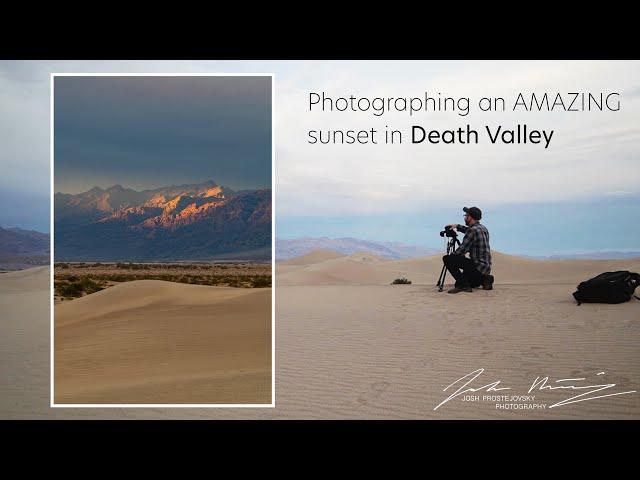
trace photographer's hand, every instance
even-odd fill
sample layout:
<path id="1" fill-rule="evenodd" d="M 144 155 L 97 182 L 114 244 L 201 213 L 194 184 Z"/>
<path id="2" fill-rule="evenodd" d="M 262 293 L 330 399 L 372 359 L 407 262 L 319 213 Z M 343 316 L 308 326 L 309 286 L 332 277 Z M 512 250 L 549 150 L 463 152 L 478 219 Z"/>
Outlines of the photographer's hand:
<path id="1" fill-rule="evenodd" d="M 447 225 L 447 226 L 453 229 L 457 229 L 458 228 L 458 224 L 451 224 Z"/>

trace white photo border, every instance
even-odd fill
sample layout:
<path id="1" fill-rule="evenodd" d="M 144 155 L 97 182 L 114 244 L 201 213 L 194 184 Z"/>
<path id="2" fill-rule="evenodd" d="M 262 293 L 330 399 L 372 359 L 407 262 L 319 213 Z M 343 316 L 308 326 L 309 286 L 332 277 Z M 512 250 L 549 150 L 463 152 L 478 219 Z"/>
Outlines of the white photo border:
<path id="1" fill-rule="evenodd" d="M 219 73 L 215 72 L 205 73 L 96 73 L 52 73 L 50 75 L 50 225 L 50 372 L 50 408 L 275 408 L 275 374 L 276 370 L 275 357 L 275 193 L 274 189 L 275 181 L 275 73 Z M 272 273 L 271 292 L 271 344 L 272 348 L 271 361 L 271 403 L 267 404 L 129 404 L 56 404 L 54 394 L 54 81 L 56 77 L 70 77 L 68 76 L 87 77 L 236 77 L 271 77 L 271 192 L 272 196 L 271 211 L 271 269 Z"/>

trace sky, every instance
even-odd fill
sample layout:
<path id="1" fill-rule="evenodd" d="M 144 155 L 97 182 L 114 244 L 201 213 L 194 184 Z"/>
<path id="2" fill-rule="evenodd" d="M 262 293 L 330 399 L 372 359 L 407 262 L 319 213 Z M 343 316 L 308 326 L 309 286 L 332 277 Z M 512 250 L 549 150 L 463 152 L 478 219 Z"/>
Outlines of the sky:
<path id="1" fill-rule="evenodd" d="M 271 77 L 153 76 L 61 76 L 54 79 L 54 158 L 55 192 L 72 193 L 84 192 L 95 186 L 104 188 L 119 184 L 139 190 L 164 186 L 200 182 L 211 179 L 235 190 L 271 187 Z"/>
<path id="2" fill-rule="evenodd" d="M 637 160 L 640 147 L 640 62 L 632 61 L 228 61 L 37 61 L 29 62 L 0 62 L 0 166 L 0 192 L 10 192 L 16 203 L 26 205 L 45 196 L 48 188 L 49 136 L 48 128 L 49 72 L 193 72 L 251 72 L 274 73 L 275 197 L 276 237 L 291 238 L 308 235 L 393 240 L 432 246 L 442 223 L 459 221 L 461 206 L 476 205 L 483 209 L 494 247 L 513 253 L 535 254 L 576 253 L 588 250 L 640 250 L 640 167 Z M 416 124 L 428 129 L 454 128 L 468 124 L 480 131 L 485 125 L 511 127 L 525 123 L 532 128 L 555 130 L 549 149 L 534 145 L 349 145 L 335 146 L 307 144 L 309 129 L 383 129 L 386 125 L 404 131 Z M 472 98 L 471 112 L 464 118 L 453 112 L 429 112 L 410 116 L 399 112 L 376 117 L 369 113 L 309 111 L 309 92 L 324 92 L 333 97 L 353 95 L 375 97 L 421 96 L 425 92 Z M 512 101 L 518 92 L 601 92 L 620 91 L 622 108 L 616 112 L 479 112 L 472 102 L 482 96 L 500 96 Z M 46 225 L 48 220 L 35 210 L 21 224 Z M 0 211 L 0 226 L 7 226 L 7 215 Z M 535 224 L 535 236 L 527 227 Z"/>
<path id="3" fill-rule="evenodd" d="M 479 203 L 483 213 L 482 223 L 489 229 L 491 248 L 504 253 L 537 256 L 566 255 L 599 252 L 640 252 L 637 223 L 640 216 L 640 196 L 589 199 L 570 202 L 528 203 L 503 204 L 486 207 Z M 453 223 L 464 224 L 462 204 L 450 197 L 439 204 L 418 212 L 369 214 L 365 215 L 338 215 L 322 217 L 296 216 L 288 217 L 285 222 L 276 222 L 276 234 L 278 238 L 321 237 L 353 237 L 375 241 L 399 241 L 407 244 L 444 249 L 443 239 L 438 235 L 445 225 Z"/>
<path id="4" fill-rule="evenodd" d="M 562 61 L 447 61 L 439 62 L 324 62 L 319 66 L 309 61 L 279 85 L 278 125 L 287 124 L 286 136 L 277 134 L 276 237 L 285 238 L 308 236 L 350 237 L 401 242 L 434 247 L 440 246 L 439 232 L 445 223 L 462 222 L 462 206 L 478 205 L 485 213 L 484 223 L 492 230 L 492 247 L 505 252 L 532 255 L 568 254 L 611 250 L 640 251 L 640 62 Z M 479 131 L 487 126 L 510 128 L 522 125 L 555 132 L 549 149 L 536 145 L 492 145 L 487 142 L 475 145 L 305 145 L 307 130 L 392 128 L 407 132 L 413 124 L 429 130 L 464 127 L 468 124 Z M 419 97 L 425 93 L 471 98 L 471 112 L 464 117 L 452 112 L 431 112 L 412 115 L 397 111 L 378 117 L 366 112 L 324 112 L 309 108 L 309 92 L 323 92 L 332 97 Z M 544 112 L 512 112 L 510 107 L 520 93 L 560 92 L 620 92 L 620 111 Z M 483 97 L 505 97 L 508 110 L 499 112 L 480 112 L 473 101 Z"/>
<path id="5" fill-rule="evenodd" d="M 287 79 L 288 86 L 281 86 L 278 123 L 287 125 L 287 136 L 278 136 L 278 199 L 282 204 L 279 214 L 323 216 L 329 212 L 368 214 L 415 211 L 443 203 L 443 199 L 453 196 L 463 204 L 474 203 L 487 205 L 565 201 L 640 193 L 640 170 L 637 157 L 640 145 L 640 62 L 489 62 L 471 61 L 467 62 L 348 62 L 341 69 L 326 63 L 320 67 L 310 64 Z M 404 113 L 393 113 L 377 118 L 368 113 L 312 111 L 300 116 L 307 108 L 309 91 L 324 91 L 334 97 L 351 95 L 377 97 L 419 96 L 425 92 L 467 97 L 498 96 L 514 100 L 518 92 L 585 92 L 616 91 L 622 93 L 622 108 L 616 112 L 502 112 L 496 113 L 473 110 L 465 118 L 449 112 L 426 113 L 410 117 Z M 402 145 L 305 145 L 305 132 L 309 130 L 385 128 L 385 124 L 406 132 L 413 124 L 429 129 L 454 128 L 469 124 L 480 131 L 484 125 L 512 127 L 522 123 L 534 128 L 556 131 L 549 149 L 533 145 L 435 145 L 406 143 Z"/>

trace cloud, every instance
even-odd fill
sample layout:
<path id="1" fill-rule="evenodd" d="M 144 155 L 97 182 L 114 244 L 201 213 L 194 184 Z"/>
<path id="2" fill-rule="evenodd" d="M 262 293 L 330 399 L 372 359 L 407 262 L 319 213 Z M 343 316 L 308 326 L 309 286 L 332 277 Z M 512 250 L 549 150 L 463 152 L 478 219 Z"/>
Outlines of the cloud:
<path id="1" fill-rule="evenodd" d="M 152 187 L 174 183 L 179 179 L 183 182 L 196 182 L 211 178 L 234 189 L 263 188 L 271 186 L 271 77 L 216 77 L 212 76 L 150 77 L 55 77 L 55 165 L 56 191 L 81 191 L 116 180 L 136 188 Z"/>
<path id="2" fill-rule="evenodd" d="M 0 146 L 0 167 L 2 171 L 0 178 L 0 189 L 6 190 L 10 188 L 30 193 L 49 193 L 49 108 L 48 77 L 36 75 L 21 62 L 10 62 L 13 68 L 9 68 L 9 62 L 0 62 Z"/>
<path id="3" fill-rule="evenodd" d="M 0 61 L 0 146 L 0 167 L 2 171 L 0 178 L 0 190 L 10 189 L 30 193 L 49 193 L 50 185 L 49 121 L 50 117 L 50 73 L 89 73 L 93 72 L 108 73 L 137 73 L 203 73 L 228 72 L 269 73 L 273 71 L 268 62 L 161 61 L 86 61 Z"/>
<path id="4" fill-rule="evenodd" d="M 632 164 L 640 146 L 637 124 L 640 102 L 624 94 L 627 90 L 636 88 L 640 74 L 640 62 L 324 62 L 319 65 L 301 67 L 295 81 L 279 85 L 278 128 L 278 214 L 285 215 L 370 214 L 413 210 L 451 198 L 494 204 L 524 202 L 573 200 L 601 195 L 604 191 L 622 190 L 636 192 L 640 191 L 640 170 Z M 307 130 L 358 129 L 376 128 L 381 132 L 388 126 L 408 132 L 413 124 L 429 130 L 466 127 L 467 122 L 478 131 L 485 125 L 513 128 L 519 124 L 555 132 L 550 148 L 545 150 L 538 145 L 492 145 L 485 141 L 477 145 L 351 145 L 307 145 L 305 141 Z M 482 113 L 475 107 L 467 117 L 460 117 L 454 112 L 416 114 L 390 113 L 378 118 L 369 113 L 353 112 L 308 112 L 308 91 L 325 92 L 334 97 L 354 95 L 383 97 L 418 96 L 425 93 L 469 97 L 474 101 L 483 96 L 501 96 L 507 99 L 507 111 Z M 623 92 L 623 107 L 619 112 L 512 112 L 509 106 L 519 92 Z M 333 183 L 329 175 L 343 179 L 341 186 Z M 393 187 L 402 184 L 416 185 L 411 189 Z M 351 189 L 344 187 L 351 180 Z"/>
<path id="5" fill-rule="evenodd" d="M 636 97 L 640 96 L 640 87 L 638 87 L 634 89 L 630 89 L 626 94 L 627 97 Z"/>
<path id="6" fill-rule="evenodd" d="M 49 108 L 49 72 L 275 72 L 276 210 L 280 220 L 292 215 L 343 215 L 408 211 L 454 199 L 466 202 L 496 204 L 533 201 L 572 201 L 618 191 L 637 193 L 640 189 L 640 169 L 636 168 L 640 139 L 637 134 L 640 103 L 637 92 L 640 81 L 640 62 L 634 61 L 295 61 L 284 62 L 258 61 L 217 62 L 203 61 L 41 61 L 34 62 L 0 62 L 0 143 L 0 163 L 3 169 L 0 186 L 17 185 L 26 190 L 37 191 L 48 188 Z M 375 119 L 371 114 L 308 112 L 308 91 L 325 91 L 331 95 L 418 96 L 427 91 L 453 96 L 500 96 L 513 100 L 518 92 L 595 92 L 622 91 L 622 109 L 617 112 L 519 112 L 479 113 L 475 107 L 466 118 L 447 112 L 418 115 L 390 114 Z M 533 128 L 555 130 L 550 149 L 529 145 L 414 145 L 315 146 L 305 143 L 308 129 L 385 129 L 385 125 L 404 130 L 415 124 L 434 129 L 452 128 L 468 124 L 480 130 L 484 124 L 510 126 L 525 122 Z"/>

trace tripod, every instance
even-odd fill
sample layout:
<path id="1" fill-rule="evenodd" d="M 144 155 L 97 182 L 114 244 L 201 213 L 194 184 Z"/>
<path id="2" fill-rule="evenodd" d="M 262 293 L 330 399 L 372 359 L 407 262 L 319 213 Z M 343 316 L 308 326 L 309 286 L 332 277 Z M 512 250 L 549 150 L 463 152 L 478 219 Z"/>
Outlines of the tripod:
<path id="1" fill-rule="evenodd" d="M 450 233 L 447 232 L 447 237 L 449 237 L 446 247 L 446 255 L 448 255 L 455 251 L 458 246 L 460 246 L 460 241 L 458 240 L 456 232 L 452 232 Z M 439 293 L 443 291 L 447 269 L 446 265 L 443 265 L 437 284 Z"/>

